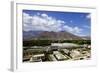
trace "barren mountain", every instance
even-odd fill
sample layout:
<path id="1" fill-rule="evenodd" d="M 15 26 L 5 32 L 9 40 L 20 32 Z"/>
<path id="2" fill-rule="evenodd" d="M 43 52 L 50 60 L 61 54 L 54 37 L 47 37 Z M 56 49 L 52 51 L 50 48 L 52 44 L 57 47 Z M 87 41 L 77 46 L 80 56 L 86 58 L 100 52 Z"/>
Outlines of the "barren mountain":
<path id="1" fill-rule="evenodd" d="M 84 39 L 80 37 L 68 32 L 62 31 L 58 32 L 50 31 L 23 31 L 23 39 L 26 40 L 36 39 L 34 40 L 38 39 L 36 40 L 40 39 L 53 40 L 79 40 Z"/>

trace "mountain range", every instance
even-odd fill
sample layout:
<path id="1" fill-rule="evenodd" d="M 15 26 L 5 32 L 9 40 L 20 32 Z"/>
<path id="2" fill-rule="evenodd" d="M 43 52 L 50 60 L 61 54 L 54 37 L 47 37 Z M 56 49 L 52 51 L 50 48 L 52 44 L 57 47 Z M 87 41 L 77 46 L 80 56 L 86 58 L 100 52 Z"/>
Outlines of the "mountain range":
<path id="1" fill-rule="evenodd" d="M 88 36 L 81 37 L 65 31 L 56 32 L 52 31 L 23 31 L 23 40 L 36 40 L 40 39 L 53 40 L 83 40 L 81 39 L 86 40 L 90 40 L 90 37 Z"/>

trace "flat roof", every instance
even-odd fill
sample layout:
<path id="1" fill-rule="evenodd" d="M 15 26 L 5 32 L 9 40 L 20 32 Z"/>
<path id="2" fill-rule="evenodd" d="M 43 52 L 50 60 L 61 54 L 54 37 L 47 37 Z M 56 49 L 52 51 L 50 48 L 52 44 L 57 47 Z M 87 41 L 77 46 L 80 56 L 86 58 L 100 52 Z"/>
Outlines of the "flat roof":
<path id="1" fill-rule="evenodd" d="M 54 51 L 54 54 L 58 60 L 66 59 L 66 57 L 64 55 L 57 51 Z"/>
<path id="2" fill-rule="evenodd" d="M 38 54 L 36 55 L 31 56 L 33 57 L 41 57 L 45 55 L 43 54 Z"/>
<path id="3" fill-rule="evenodd" d="M 62 47 L 78 47 L 79 45 L 72 43 L 51 43 L 51 46 L 55 46 Z"/>

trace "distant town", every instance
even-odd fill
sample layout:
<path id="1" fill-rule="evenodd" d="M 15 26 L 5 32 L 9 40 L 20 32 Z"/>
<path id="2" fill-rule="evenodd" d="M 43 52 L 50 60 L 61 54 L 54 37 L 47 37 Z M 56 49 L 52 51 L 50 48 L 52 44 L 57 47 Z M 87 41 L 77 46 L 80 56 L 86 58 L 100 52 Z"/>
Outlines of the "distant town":
<path id="1" fill-rule="evenodd" d="M 51 43 L 51 45 L 47 46 L 35 46 L 27 47 L 23 47 L 23 62 L 41 62 L 56 61 L 62 61 L 73 60 L 71 61 L 78 60 L 89 60 L 91 57 L 91 45 L 89 44 L 85 44 L 81 45 L 73 43 Z"/>

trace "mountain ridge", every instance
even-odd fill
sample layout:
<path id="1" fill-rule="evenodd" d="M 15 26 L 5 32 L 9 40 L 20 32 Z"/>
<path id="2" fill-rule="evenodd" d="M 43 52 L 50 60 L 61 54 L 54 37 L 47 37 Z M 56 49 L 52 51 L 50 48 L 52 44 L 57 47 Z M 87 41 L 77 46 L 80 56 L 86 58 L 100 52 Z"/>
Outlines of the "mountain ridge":
<path id="1" fill-rule="evenodd" d="M 40 39 L 49 40 L 83 40 L 81 39 L 86 40 L 89 38 L 83 37 L 81 37 L 65 31 L 56 32 L 52 31 L 23 31 L 23 40 L 36 40 Z"/>

